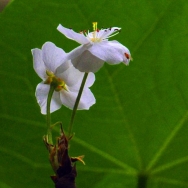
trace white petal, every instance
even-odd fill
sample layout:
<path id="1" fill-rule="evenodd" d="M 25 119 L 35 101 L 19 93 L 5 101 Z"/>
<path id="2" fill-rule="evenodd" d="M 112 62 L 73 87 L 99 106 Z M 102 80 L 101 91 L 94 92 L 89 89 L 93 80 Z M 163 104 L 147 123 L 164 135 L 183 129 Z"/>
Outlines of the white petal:
<path id="1" fill-rule="evenodd" d="M 72 64 L 70 60 L 69 60 L 65 62 L 60 65 L 56 70 L 56 76 L 58 77 L 68 69 L 73 66 L 72 65 Z"/>
<path id="2" fill-rule="evenodd" d="M 84 90 L 81 97 L 78 107 L 78 110 L 87 109 L 88 109 L 94 104 L 95 104 L 96 101 L 94 96 L 90 90 L 90 89 L 86 88 L 88 89 L 84 89 Z M 78 93 L 79 92 L 75 92 L 62 90 L 61 95 L 60 95 L 62 103 L 67 107 L 71 109 L 73 109 Z"/>
<path id="3" fill-rule="evenodd" d="M 122 29 L 117 27 L 114 27 L 110 28 L 99 30 L 98 35 L 99 38 L 104 38 L 102 39 L 107 38 L 114 33 L 115 33 L 121 30 Z"/>
<path id="4" fill-rule="evenodd" d="M 67 53 L 67 59 L 73 59 L 77 57 L 83 53 L 85 51 L 93 45 L 91 43 L 87 43 L 89 44 L 82 45 L 72 50 L 71 52 Z"/>
<path id="5" fill-rule="evenodd" d="M 82 34 L 74 32 L 72 29 L 68 29 L 64 27 L 60 24 L 59 24 L 57 28 L 57 30 L 61 32 L 63 34 L 68 38 L 77 42 L 80 44 L 85 44 L 89 43 L 89 40 Z"/>
<path id="6" fill-rule="evenodd" d="M 123 61 L 122 62 L 127 65 L 129 64 L 130 60 L 132 60 L 131 54 L 128 48 L 124 46 L 120 43 L 119 42 L 114 40 L 115 41 L 111 41 L 112 44 L 118 48 L 121 49 L 123 54 L 124 54 L 123 57 Z M 109 64 L 111 64 L 110 61 Z"/>
<path id="7" fill-rule="evenodd" d="M 103 60 L 100 59 L 93 55 L 87 50 L 85 51 L 84 51 L 81 55 L 74 59 L 72 59 L 72 62 L 75 68 L 76 68 L 82 72 L 95 72 L 99 70 L 103 65 L 104 64 Z"/>
<path id="8" fill-rule="evenodd" d="M 47 69 L 52 72 L 55 73 L 57 67 L 58 67 L 63 63 L 66 61 L 66 53 L 60 48 L 56 47 L 56 45 L 50 42 L 46 42 L 42 47 L 42 54 L 43 60 L 45 64 Z"/>
<path id="9" fill-rule="evenodd" d="M 36 94 L 37 101 L 41 109 L 41 113 L 44 114 L 46 114 L 47 98 L 50 87 L 49 85 L 41 83 L 40 82 L 37 86 L 35 96 Z M 50 111 L 51 113 L 57 110 L 61 107 L 62 104 L 60 98 L 60 93 L 55 91 L 54 90 L 54 94 L 53 94 L 50 106 Z"/>
<path id="10" fill-rule="evenodd" d="M 88 76 L 86 82 L 84 86 L 84 89 L 92 86 L 95 80 L 95 74 L 91 72 L 88 74 Z M 70 91 L 78 92 L 80 88 L 84 75 L 84 73 L 82 73 L 82 75 L 78 82 L 74 85 L 73 85 L 70 87 L 69 88 Z"/>
<path id="11" fill-rule="evenodd" d="M 38 75 L 41 79 L 45 80 L 46 76 L 46 68 L 42 59 L 42 51 L 39 49 L 36 48 L 31 50 L 33 57 L 33 63 L 34 69 Z"/>
<path id="12" fill-rule="evenodd" d="M 58 72 L 57 77 L 61 78 L 66 84 L 66 85 L 71 87 L 72 86 L 76 84 L 83 78 L 84 73 L 81 72 L 72 65 L 72 63 L 71 63 L 68 69 L 64 71 L 60 72 L 59 69 L 61 69 L 61 65 L 60 68 L 59 66 L 57 70 Z"/>
<path id="13" fill-rule="evenodd" d="M 95 74 L 91 72 L 88 74 L 88 75 L 85 85 L 85 87 L 90 87 L 94 84 L 95 80 Z"/>
<path id="14" fill-rule="evenodd" d="M 121 62 L 124 62 L 126 64 L 131 60 L 127 58 L 125 54 L 126 52 L 130 57 L 130 53 L 128 49 L 120 43 L 116 41 L 102 41 L 104 42 L 96 43 L 90 48 L 87 50 L 89 51 L 95 56 L 110 64 L 117 64 Z"/>
<path id="15" fill-rule="evenodd" d="M 93 94 L 90 89 L 86 88 L 86 90 L 85 88 L 82 94 L 81 99 L 78 106 L 78 110 L 87 109 L 89 109 L 92 105 L 96 103 L 96 100 Z"/>

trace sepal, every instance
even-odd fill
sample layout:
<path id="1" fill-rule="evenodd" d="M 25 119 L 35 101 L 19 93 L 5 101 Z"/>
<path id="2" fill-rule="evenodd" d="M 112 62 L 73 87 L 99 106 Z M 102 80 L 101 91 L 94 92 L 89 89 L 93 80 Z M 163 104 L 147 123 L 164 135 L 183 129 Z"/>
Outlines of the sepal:
<path id="1" fill-rule="evenodd" d="M 71 137 L 67 137 L 64 132 L 61 125 L 61 133 L 59 137 L 57 139 L 56 145 L 50 144 L 48 143 L 47 136 L 44 136 L 43 139 L 46 147 L 47 147 L 49 154 L 49 160 L 52 167 L 55 173 L 55 175 L 52 175 L 51 178 L 55 184 L 55 187 L 58 188 L 64 188 L 62 187 L 71 188 L 75 188 L 75 179 L 77 175 L 76 166 L 76 161 L 79 161 L 85 164 L 83 160 L 84 156 L 72 157 L 70 157 L 68 153 L 69 147 L 68 143 L 72 136 Z"/>

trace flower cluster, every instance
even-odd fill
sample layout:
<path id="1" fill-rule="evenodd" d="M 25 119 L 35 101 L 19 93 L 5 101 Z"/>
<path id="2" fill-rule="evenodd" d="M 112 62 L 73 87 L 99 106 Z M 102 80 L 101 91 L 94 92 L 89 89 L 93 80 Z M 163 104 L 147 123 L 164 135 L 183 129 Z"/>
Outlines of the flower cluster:
<path id="1" fill-rule="evenodd" d="M 38 75 L 43 81 L 37 85 L 35 94 L 42 114 L 46 114 L 47 130 L 47 134 L 43 136 L 45 145 L 47 147 L 49 154 L 49 160 L 54 171 L 55 175 L 51 176 L 52 179 L 55 184 L 55 187 L 71 187 L 75 188 L 76 169 L 75 162 L 79 161 L 83 162 L 83 155 L 78 157 L 70 157 L 68 153 L 69 147 L 68 141 L 72 138 L 71 134 L 73 122 L 75 116 L 76 110 L 89 109 L 96 101 L 94 96 L 90 89 L 96 79 L 94 73 L 100 69 L 106 61 L 110 65 L 122 63 L 128 65 L 131 59 L 131 54 L 127 48 L 117 41 L 108 41 L 109 38 L 119 33 L 120 28 L 116 27 L 98 30 L 97 26 L 97 22 L 93 22 L 93 32 L 88 32 L 84 31 L 77 33 L 60 25 L 56 28 L 68 38 L 82 44 L 68 53 L 64 52 L 65 51 L 51 42 L 45 42 L 41 49 L 36 48 L 31 50 L 32 52 L 34 69 Z M 59 121 L 51 126 L 51 113 L 61 108 L 62 104 L 63 105 L 73 110 L 68 129 L 68 136 L 65 135 L 61 124 L 61 133 L 60 137 L 56 138 L 57 142 L 54 146 L 52 136 L 52 130 L 55 125 L 59 124 Z"/>
<path id="2" fill-rule="evenodd" d="M 104 62 L 112 65 L 114 64 L 118 64 L 122 62 L 126 65 L 128 65 L 131 59 L 131 55 L 129 50 L 119 42 L 114 40 L 112 41 L 107 40 L 120 32 L 121 28 L 116 27 L 112 27 L 107 29 L 103 29 L 99 30 L 97 27 L 97 22 L 93 22 L 93 31 L 89 32 L 83 31 L 79 33 L 74 32 L 72 29 L 68 29 L 60 25 L 56 28 L 68 38 L 77 42 L 81 45 L 70 52 L 66 53 L 61 49 L 57 47 L 52 42 L 47 42 L 43 45 L 41 49 L 36 48 L 32 50 L 33 59 L 34 63 L 34 68 L 36 72 L 43 81 L 39 83 L 36 89 L 36 97 L 39 104 L 41 108 L 41 113 L 46 114 L 47 99 L 50 86 L 54 87 L 54 92 L 52 98 L 50 108 L 50 112 L 54 112 L 60 108 L 62 104 L 71 109 L 73 109 L 79 90 L 84 74 L 85 73 L 89 73 L 78 105 L 78 109 L 89 109 L 95 102 L 95 98 L 92 93 L 89 87 L 92 86 L 95 80 L 95 76 L 93 73 L 99 70 L 103 66 Z"/>

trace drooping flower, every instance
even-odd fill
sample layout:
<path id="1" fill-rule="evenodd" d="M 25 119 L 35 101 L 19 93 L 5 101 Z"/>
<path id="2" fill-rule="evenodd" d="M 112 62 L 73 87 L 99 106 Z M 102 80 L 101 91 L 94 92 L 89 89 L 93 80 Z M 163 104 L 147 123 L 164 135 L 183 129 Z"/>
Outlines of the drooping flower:
<path id="1" fill-rule="evenodd" d="M 50 108 L 50 112 L 53 112 L 59 109 L 62 105 L 62 104 L 71 109 L 73 109 L 75 102 L 84 74 L 78 70 L 72 65 L 71 60 L 67 59 L 71 57 L 68 55 L 61 49 L 57 47 L 52 42 L 46 42 L 42 47 L 42 49 L 37 49 L 39 48 L 32 49 L 33 61 L 35 70 L 38 75 L 43 81 L 37 85 L 36 92 L 36 97 L 39 105 L 41 109 L 41 114 L 46 114 L 47 97 L 50 89 L 50 84 L 52 84 L 55 89 L 52 98 Z M 78 109 L 89 109 L 95 102 L 95 98 L 91 91 L 90 91 L 89 87 L 92 86 L 95 80 L 95 76 L 93 73 L 89 73 L 81 97 L 78 107 Z"/>
<path id="2" fill-rule="evenodd" d="M 101 29 L 100 31 L 97 27 L 97 22 L 93 22 L 93 32 L 89 32 L 83 31 L 79 33 L 74 32 L 72 29 L 68 29 L 64 27 L 60 24 L 57 28 L 58 30 L 68 38 L 77 42 L 83 46 L 79 47 L 81 48 L 76 50 L 76 52 L 81 54 L 71 60 L 74 66 L 78 69 L 83 72 L 94 72 L 98 71 L 103 65 L 105 61 L 106 62 L 111 65 L 116 64 L 120 64 L 118 63 L 122 62 L 126 65 L 128 65 L 131 59 L 131 55 L 129 49 L 127 48 L 117 41 L 113 40 L 114 41 L 108 41 L 108 37 L 109 38 L 119 33 L 120 29 L 121 28 L 115 27 L 110 28 L 106 29 Z M 83 53 L 80 53 L 79 50 L 86 46 L 87 45 L 89 45 L 87 49 L 83 50 Z"/>

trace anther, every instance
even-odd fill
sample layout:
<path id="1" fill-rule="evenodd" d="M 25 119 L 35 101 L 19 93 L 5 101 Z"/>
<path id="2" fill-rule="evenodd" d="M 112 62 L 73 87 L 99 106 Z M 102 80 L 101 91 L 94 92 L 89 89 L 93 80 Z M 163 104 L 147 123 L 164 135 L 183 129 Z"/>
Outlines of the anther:
<path id="1" fill-rule="evenodd" d="M 93 31 L 96 31 L 97 29 L 97 22 L 93 22 Z"/>
<path id="2" fill-rule="evenodd" d="M 130 55 L 126 53 L 124 53 L 125 57 L 128 59 L 130 59 Z"/>

